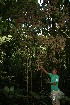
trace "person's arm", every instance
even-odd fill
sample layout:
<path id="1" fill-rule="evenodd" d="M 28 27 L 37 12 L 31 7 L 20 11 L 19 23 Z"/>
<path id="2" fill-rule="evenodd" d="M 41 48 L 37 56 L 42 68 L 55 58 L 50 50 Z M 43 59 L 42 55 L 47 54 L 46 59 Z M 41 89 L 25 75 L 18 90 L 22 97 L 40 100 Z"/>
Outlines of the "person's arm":
<path id="1" fill-rule="evenodd" d="M 48 83 L 55 86 L 57 83 L 57 82 L 52 83 L 50 82 L 46 82 Z"/>
<path id="2" fill-rule="evenodd" d="M 43 66 L 40 66 L 40 70 L 41 69 L 47 74 L 49 74 L 49 72 L 44 69 Z"/>
<path id="3" fill-rule="evenodd" d="M 46 83 L 48 83 L 55 86 L 59 81 L 59 76 L 57 76 L 57 77 L 53 83 L 49 81 Z"/>

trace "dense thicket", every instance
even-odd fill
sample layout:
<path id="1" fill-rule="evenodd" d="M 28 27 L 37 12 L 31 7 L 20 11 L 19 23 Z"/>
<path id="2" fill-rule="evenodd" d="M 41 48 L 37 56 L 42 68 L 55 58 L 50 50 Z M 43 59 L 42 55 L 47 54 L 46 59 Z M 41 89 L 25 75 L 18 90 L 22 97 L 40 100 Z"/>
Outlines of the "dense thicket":
<path id="1" fill-rule="evenodd" d="M 70 70 L 70 2 L 67 0 L 62 0 L 64 1 L 58 0 L 44 0 L 43 4 L 39 5 L 37 1 L 38 0 L 1 0 L 0 3 L 0 92 L 1 102 L 0 100 L 0 105 L 4 104 L 7 105 L 22 105 L 23 103 L 29 105 L 50 105 L 49 98 L 48 96 L 50 91 L 50 86 L 47 86 L 46 79 L 50 78 L 43 73 L 44 72 L 38 71 L 38 66 L 39 64 L 44 66 L 50 73 L 53 68 L 57 68 L 60 76 L 60 88 L 65 94 L 65 95 L 69 96 L 70 89 L 69 81 L 70 83 L 70 74 L 69 76 Z M 70 100 L 68 98 L 62 101 L 64 102 L 68 102 L 68 105 L 70 104 Z"/>

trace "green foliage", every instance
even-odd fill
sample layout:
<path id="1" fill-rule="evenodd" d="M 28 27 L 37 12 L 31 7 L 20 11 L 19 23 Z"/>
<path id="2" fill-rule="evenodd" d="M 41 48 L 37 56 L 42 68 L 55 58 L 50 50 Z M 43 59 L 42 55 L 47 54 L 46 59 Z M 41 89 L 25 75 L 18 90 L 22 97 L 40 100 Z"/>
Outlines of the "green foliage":
<path id="1" fill-rule="evenodd" d="M 41 97 L 34 92 L 30 92 L 31 95 L 35 97 L 35 98 L 39 100 L 40 98 Z"/>
<path id="2" fill-rule="evenodd" d="M 6 86 L 5 85 L 4 90 L 5 92 L 9 92 L 9 88 Z"/>
<path id="3" fill-rule="evenodd" d="M 63 77 L 63 81 L 66 81 L 65 83 L 68 85 L 66 80 L 65 79 L 65 78 L 69 78 L 69 70 L 70 64 L 69 66 L 70 58 L 69 47 L 66 46 L 64 50 L 63 46 L 57 49 L 53 46 L 57 45 L 56 46 L 61 42 L 58 41 L 60 36 L 64 36 L 60 39 L 63 39 L 63 37 L 68 37 L 70 30 L 69 13 L 69 7 L 63 6 L 63 3 L 66 1 L 61 2 L 61 7 L 59 2 L 57 7 L 57 2 L 52 1 L 49 4 L 43 3 L 41 7 L 37 2 L 37 0 L 0 0 L 0 92 L 1 102 L 0 104 L 14 105 L 25 104 L 29 102 L 30 103 L 26 105 L 32 105 L 34 102 L 36 105 L 40 104 L 43 105 L 47 105 L 49 101 L 47 103 L 49 91 L 48 93 L 48 90 L 46 96 L 45 95 L 41 95 L 39 94 L 41 90 L 42 90 L 44 86 L 47 91 L 49 87 L 44 83 L 43 82 L 42 78 L 48 78 L 48 76 L 46 76 L 42 73 L 39 71 L 37 72 L 38 67 L 38 63 L 48 69 L 49 73 L 52 69 L 52 68 L 57 67 L 59 68 L 60 76 Z M 51 18 L 53 19 L 52 24 L 52 28 L 48 29 L 49 28 L 47 27 L 51 25 L 50 17 Z M 52 44 L 51 39 L 52 41 L 51 36 L 54 36 L 54 41 Z M 66 91 L 66 85 L 62 86 Z M 41 29 L 43 35 L 40 35 Z M 57 23 L 57 28 L 55 24 L 55 23 Z M 67 88 L 68 92 L 69 90 L 67 86 Z M 68 76 L 65 74 L 68 73 Z M 66 19 L 66 24 L 65 22 Z M 54 43 L 56 42 L 57 44 Z M 47 96 L 47 101 L 46 99 Z"/>

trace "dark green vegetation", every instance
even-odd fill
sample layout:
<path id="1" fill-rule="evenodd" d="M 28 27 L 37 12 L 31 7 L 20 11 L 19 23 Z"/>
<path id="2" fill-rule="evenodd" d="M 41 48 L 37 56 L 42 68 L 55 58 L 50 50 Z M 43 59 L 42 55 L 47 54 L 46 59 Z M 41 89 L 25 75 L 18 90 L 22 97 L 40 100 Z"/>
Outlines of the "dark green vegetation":
<path id="1" fill-rule="evenodd" d="M 46 83 L 46 78 L 50 78 L 40 71 L 38 71 L 38 66 L 39 64 L 44 66 L 50 72 L 55 67 L 57 68 L 60 76 L 60 82 L 59 86 L 62 91 L 64 92 L 67 97 L 61 101 L 61 104 L 64 105 L 66 104 L 69 105 L 70 103 L 69 95 L 70 91 L 70 16 L 69 18 L 70 10 L 70 5 L 68 0 L 62 0 L 64 1 L 58 0 L 44 0 L 45 2 L 40 6 L 37 2 L 37 0 L 0 0 L 0 105 L 47 105 L 51 105 L 49 99 L 50 86 Z M 42 32 L 42 35 L 38 34 Z M 46 1 L 51 1 L 49 2 Z"/>

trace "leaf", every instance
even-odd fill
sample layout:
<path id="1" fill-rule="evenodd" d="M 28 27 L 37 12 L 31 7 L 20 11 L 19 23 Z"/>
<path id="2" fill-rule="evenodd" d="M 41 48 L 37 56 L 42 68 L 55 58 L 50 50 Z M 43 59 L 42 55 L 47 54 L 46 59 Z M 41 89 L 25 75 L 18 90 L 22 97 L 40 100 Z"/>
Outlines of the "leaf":
<path id="1" fill-rule="evenodd" d="M 14 86 L 11 86 L 9 90 L 11 92 L 15 91 L 14 90 Z"/>
<path id="2" fill-rule="evenodd" d="M 5 92 L 9 92 L 9 88 L 6 86 L 5 85 L 4 90 Z"/>
<path id="3" fill-rule="evenodd" d="M 33 96 L 37 99 L 40 99 L 40 96 L 34 92 L 30 91 L 32 92 L 30 92 L 32 96 Z"/>

